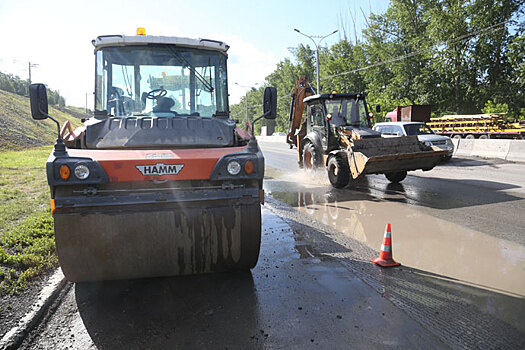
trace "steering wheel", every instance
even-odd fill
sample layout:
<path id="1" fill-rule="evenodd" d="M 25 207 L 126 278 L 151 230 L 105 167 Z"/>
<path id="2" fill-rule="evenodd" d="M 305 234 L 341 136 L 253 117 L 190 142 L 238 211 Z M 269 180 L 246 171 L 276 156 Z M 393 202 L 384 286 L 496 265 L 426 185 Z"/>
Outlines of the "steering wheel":
<path id="1" fill-rule="evenodd" d="M 147 93 L 146 98 L 149 99 L 155 99 L 155 100 L 166 95 L 168 91 L 162 88 L 158 88 L 160 89 L 154 89 Z"/>

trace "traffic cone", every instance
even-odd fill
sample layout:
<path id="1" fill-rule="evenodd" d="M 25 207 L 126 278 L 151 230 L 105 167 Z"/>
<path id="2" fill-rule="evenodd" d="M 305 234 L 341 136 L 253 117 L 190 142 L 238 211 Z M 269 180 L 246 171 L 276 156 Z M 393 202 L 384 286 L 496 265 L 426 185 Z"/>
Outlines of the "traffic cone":
<path id="1" fill-rule="evenodd" d="M 399 266 L 400 264 L 393 260 L 393 257 L 391 241 L 391 224 L 388 222 L 381 247 L 380 253 L 379 257 L 375 258 L 376 259 L 371 259 L 371 261 L 383 267 Z"/>

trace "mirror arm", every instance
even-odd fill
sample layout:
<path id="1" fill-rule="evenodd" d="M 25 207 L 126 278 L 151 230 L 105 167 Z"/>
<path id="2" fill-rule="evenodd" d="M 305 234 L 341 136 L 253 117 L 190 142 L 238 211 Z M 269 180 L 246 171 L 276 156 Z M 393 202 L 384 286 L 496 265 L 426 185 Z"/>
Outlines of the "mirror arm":
<path id="1" fill-rule="evenodd" d="M 257 144 L 255 136 L 255 123 L 261 119 L 267 116 L 270 112 L 267 112 L 262 115 L 254 120 L 253 119 L 252 126 L 252 135 L 248 143 L 248 149 L 250 149 L 252 151 L 256 151 L 257 149 Z"/>
<path id="2" fill-rule="evenodd" d="M 56 156 L 62 156 L 67 154 L 65 144 L 64 144 L 60 134 L 60 123 L 54 118 L 49 115 L 49 114 L 45 113 L 41 110 L 40 109 L 40 113 L 55 122 L 57 126 L 57 138 L 56 142 L 54 146 L 54 150 L 53 154 Z"/>

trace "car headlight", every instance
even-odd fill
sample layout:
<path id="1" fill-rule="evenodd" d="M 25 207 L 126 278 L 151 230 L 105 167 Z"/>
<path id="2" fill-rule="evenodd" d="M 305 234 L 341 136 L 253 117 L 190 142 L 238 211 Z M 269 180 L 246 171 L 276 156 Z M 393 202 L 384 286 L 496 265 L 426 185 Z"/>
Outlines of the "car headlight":
<path id="1" fill-rule="evenodd" d="M 80 180 L 84 180 L 88 178 L 90 174 L 90 172 L 89 168 L 85 165 L 79 164 L 81 165 L 77 165 L 74 169 L 74 174 L 76 178 Z"/>
<path id="2" fill-rule="evenodd" d="M 446 142 L 447 145 L 452 145 L 453 143 L 451 139 L 447 139 Z"/>
<path id="3" fill-rule="evenodd" d="M 430 146 L 432 146 L 432 143 L 429 141 L 424 141 L 425 145 Z"/>
<path id="4" fill-rule="evenodd" d="M 241 170 L 241 166 L 239 162 L 235 160 L 233 160 L 229 162 L 227 166 L 227 170 L 230 175 L 237 175 L 239 174 Z"/>

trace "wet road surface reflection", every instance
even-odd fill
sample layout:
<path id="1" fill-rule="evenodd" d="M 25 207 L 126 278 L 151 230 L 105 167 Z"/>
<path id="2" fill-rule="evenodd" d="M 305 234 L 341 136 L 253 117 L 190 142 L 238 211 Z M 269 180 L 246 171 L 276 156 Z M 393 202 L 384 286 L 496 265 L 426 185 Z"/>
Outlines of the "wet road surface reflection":
<path id="1" fill-rule="evenodd" d="M 290 205 L 307 214 L 316 220 L 334 228 L 338 231 L 363 243 L 376 250 L 380 247 L 386 223 L 392 223 L 393 249 L 395 259 L 408 266 L 452 278 L 484 288 L 521 297 L 525 297 L 525 247 L 425 214 L 413 207 L 399 205 L 394 201 L 384 201 L 359 191 L 343 190 L 336 190 L 322 185 L 312 186 L 283 181 L 267 181 L 265 185 L 266 190 L 274 198 Z"/>
<path id="2" fill-rule="evenodd" d="M 313 256 L 310 244 L 300 236 L 292 232 L 287 224 L 267 209 L 263 209 L 263 232 L 261 254 L 258 265 L 250 272 L 227 273 L 210 275 L 76 284 L 63 302 L 54 320 L 47 323 L 45 331 L 41 331 L 37 340 L 38 347 L 122 349 L 165 348 L 190 349 L 307 349 L 311 348 L 346 349 L 350 344 L 357 348 L 421 348 L 440 349 L 446 346 L 438 338 L 400 310 L 336 261 Z"/>
<path id="3" fill-rule="evenodd" d="M 253 349 L 257 343 L 256 338 L 263 336 L 259 334 L 258 303 L 251 272 L 240 272 L 173 278 L 164 278 L 94 283 L 78 283 L 75 287 L 76 300 L 81 317 L 91 339 L 98 348 L 214 348 L 218 340 L 224 348 L 240 347 Z"/>

